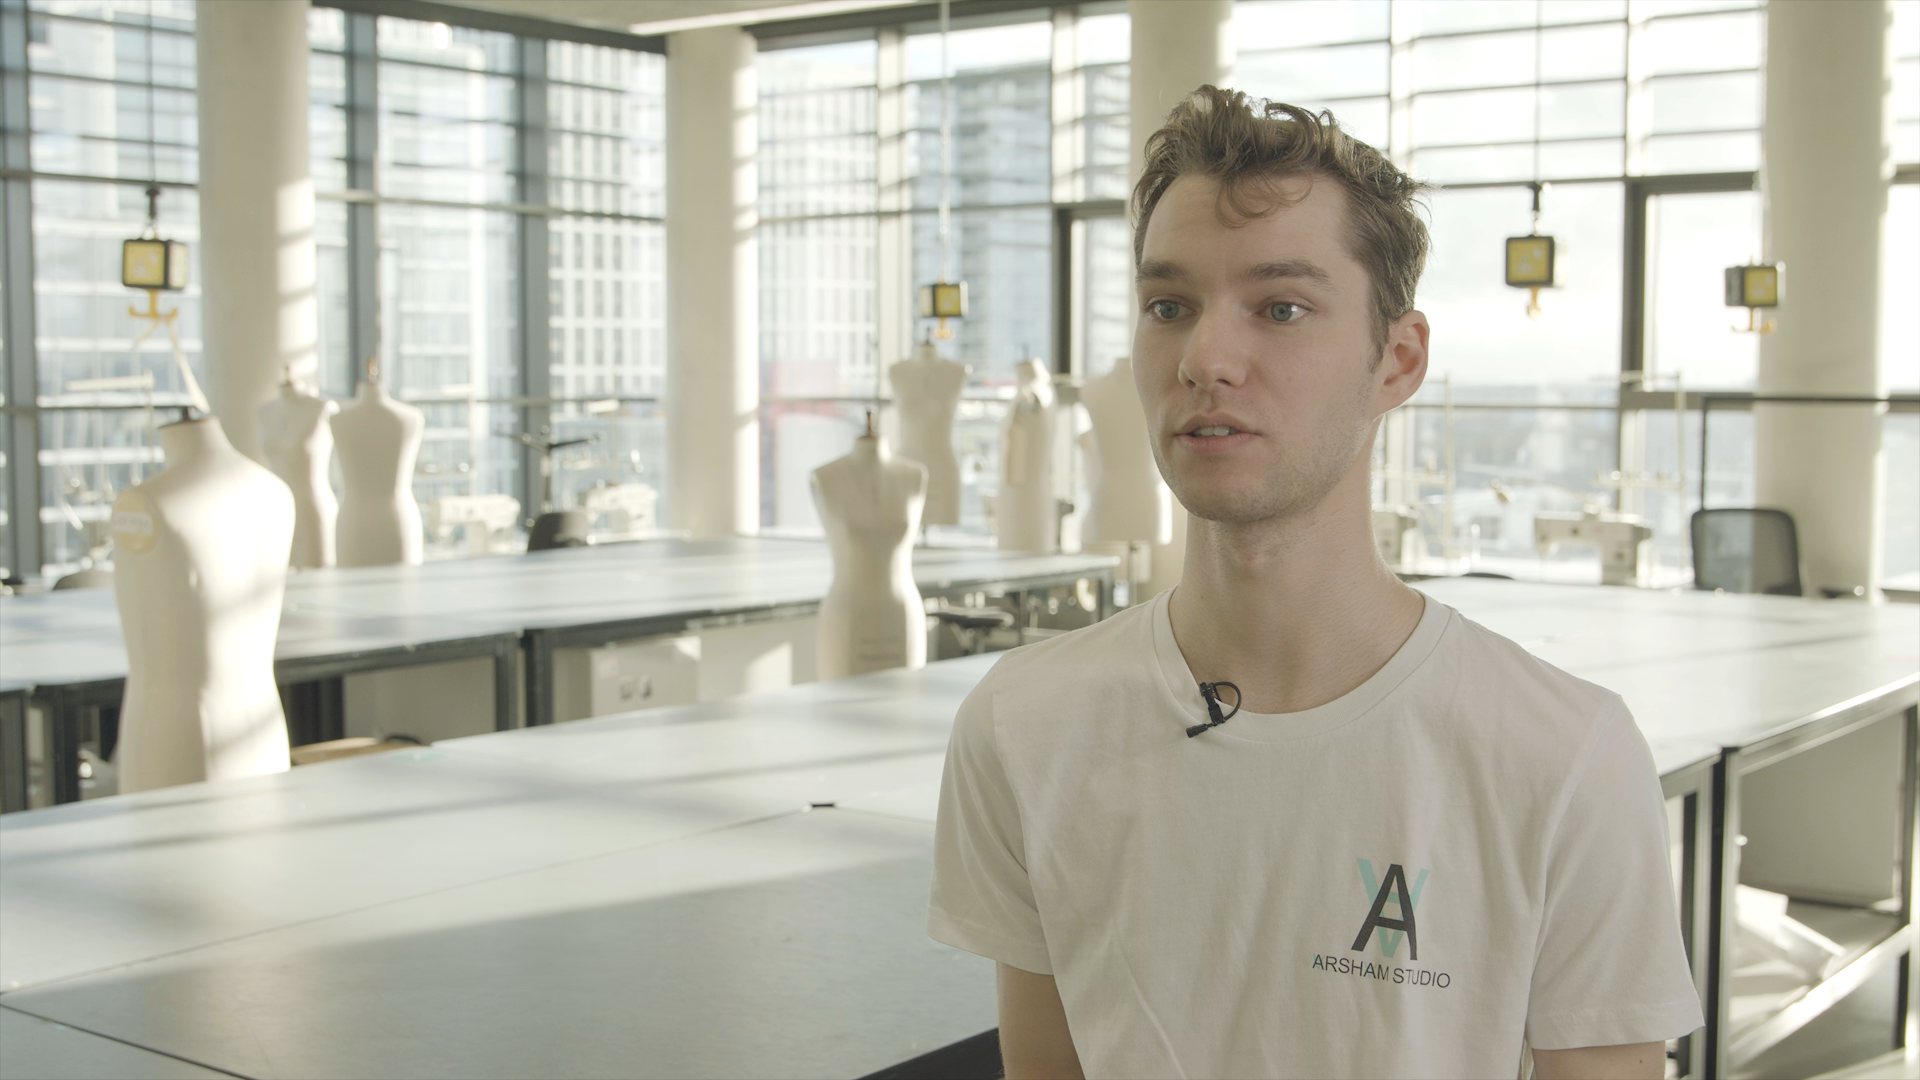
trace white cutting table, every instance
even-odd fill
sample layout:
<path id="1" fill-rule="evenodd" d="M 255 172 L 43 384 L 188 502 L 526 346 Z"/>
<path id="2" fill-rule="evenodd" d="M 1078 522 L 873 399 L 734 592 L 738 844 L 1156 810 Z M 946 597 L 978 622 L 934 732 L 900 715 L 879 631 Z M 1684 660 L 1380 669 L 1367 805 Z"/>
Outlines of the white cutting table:
<path id="1" fill-rule="evenodd" d="M 402 566 L 301 571 L 289 576 L 276 648 L 276 675 L 281 686 L 363 671 L 481 657 L 493 659 L 494 729 L 511 728 L 515 651 L 524 652 L 527 724 L 545 724 L 553 719 L 553 650 L 814 613 L 832 580 L 827 546 L 817 541 L 742 537 L 707 540 L 661 540 Z M 9 719 L 31 695 L 53 717 L 50 756 L 60 763 L 77 762 L 81 708 L 119 703 L 128 663 L 111 590 L 77 590 L 0 599 L 0 733 L 13 776 L 0 777 L 9 810 L 25 806 L 21 725 Z M 926 596 L 1025 594 L 1092 578 L 1106 606 L 1115 559 L 1107 556 L 924 548 L 914 550 L 915 581 Z M 74 801 L 80 796 L 74 767 L 54 766 L 54 802 Z"/>
<path id="2" fill-rule="evenodd" d="M 0 1007 L 0 1077 L 42 1080 L 96 1080 L 109 1077 L 121 1080 L 202 1080 L 229 1076 L 185 1061 Z"/>
<path id="3" fill-rule="evenodd" d="M 459 740 L 224 784 L 193 785 L 0 817 L 0 1004 L 187 1060 L 256 1076 L 865 1075 L 976 1037 L 994 1027 L 991 965 L 924 938 L 933 802 L 923 794 L 909 814 L 856 809 L 863 799 L 934 790 L 954 707 L 995 659 L 984 656 L 720 702 Z M 143 1019 L 128 1028 L 114 1017 L 128 1006 Z"/>
<path id="4" fill-rule="evenodd" d="M 938 771 L 954 707 L 994 660 L 990 655 L 725 701 L 469 738 L 236 782 L 194 785 L 0 817 L 0 1005 L 186 1062 L 253 1076 L 573 1076 L 868 1075 L 937 1053 L 896 1075 L 967 1075 L 988 1065 L 951 1056 L 994 1026 L 991 964 L 929 942 L 922 932 Z M 1876 711 L 1912 709 L 1920 664 L 1920 612 L 1900 607 L 1475 581 L 1422 582 L 1422 588 L 1570 670 L 1622 692 L 1647 734 L 1670 794 L 1695 800 L 1683 893 L 1699 975 L 1713 963 L 1705 929 L 1727 912 L 1707 891 L 1722 847 L 1709 829 L 1727 756 Z M 1688 1058 L 1703 1061 L 1711 1045 L 1698 1039 Z"/>

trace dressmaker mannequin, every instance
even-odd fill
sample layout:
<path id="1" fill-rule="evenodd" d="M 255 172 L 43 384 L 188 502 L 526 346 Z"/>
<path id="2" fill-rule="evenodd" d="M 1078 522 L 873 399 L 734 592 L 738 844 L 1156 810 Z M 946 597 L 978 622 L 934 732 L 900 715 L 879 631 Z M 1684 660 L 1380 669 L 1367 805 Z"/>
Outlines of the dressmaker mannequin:
<path id="1" fill-rule="evenodd" d="M 1080 398 L 1091 419 L 1092 429 L 1083 445 L 1091 444 L 1088 459 L 1091 473 L 1090 504 L 1082 524 L 1082 539 L 1089 542 L 1149 542 L 1163 545 L 1171 541 L 1171 495 L 1154 463 L 1144 412 L 1137 392 L 1129 358 L 1119 358 L 1111 372 L 1086 382 Z"/>
<path id="2" fill-rule="evenodd" d="M 925 609 L 911 571 L 911 539 L 919 525 L 928 485 L 928 470 L 918 462 L 896 458 L 875 431 L 870 413 L 866 433 L 858 438 L 850 454 L 816 469 L 811 476 L 813 497 L 830 546 L 834 570 L 833 581 L 819 609 L 817 627 L 817 670 L 822 680 L 894 667 L 920 668 L 926 663 Z"/>
<path id="3" fill-rule="evenodd" d="M 411 494 L 411 479 L 424 425 L 422 412 L 389 396 L 379 381 L 377 364 L 368 362 L 368 378 L 359 383 L 354 401 L 331 420 L 344 483 L 338 522 L 338 562 L 343 566 L 418 564 L 422 558 L 423 533 L 419 509 Z"/>
<path id="4" fill-rule="evenodd" d="M 960 465 L 953 448 L 952 429 L 956 410 L 969 370 L 966 365 L 943 359 L 929 339 L 916 346 L 911 358 L 892 365 L 888 372 L 900 411 L 901 453 L 906 459 L 923 463 L 929 472 L 923 524 L 958 524 L 960 519 Z"/>
<path id="5" fill-rule="evenodd" d="M 164 471 L 123 492 L 114 504 L 115 590 L 129 661 L 116 755 L 122 792 L 283 771 L 290 765 L 287 732 L 274 677 L 273 657 L 295 517 L 294 499 L 283 481 L 230 446 L 218 420 L 210 417 L 167 425 L 158 431 L 166 463 Z"/>
<path id="6" fill-rule="evenodd" d="M 1001 483 L 994 503 L 997 545 L 1000 549 L 1039 552 L 1058 551 L 1058 522 L 1052 479 L 1052 453 L 1055 398 L 1049 374 L 1040 360 L 1030 358 L 1016 366 L 1017 395 L 1003 423 L 1000 437 Z"/>
<path id="7" fill-rule="evenodd" d="M 290 565 L 297 568 L 332 566 L 335 561 L 335 529 L 338 504 L 328 478 L 328 468 L 333 449 L 333 437 L 329 422 L 338 409 L 337 403 L 307 393 L 292 383 L 289 372 L 276 398 L 262 404 L 257 411 L 257 424 L 268 465 L 292 490 L 295 512 L 293 540 Z"/>

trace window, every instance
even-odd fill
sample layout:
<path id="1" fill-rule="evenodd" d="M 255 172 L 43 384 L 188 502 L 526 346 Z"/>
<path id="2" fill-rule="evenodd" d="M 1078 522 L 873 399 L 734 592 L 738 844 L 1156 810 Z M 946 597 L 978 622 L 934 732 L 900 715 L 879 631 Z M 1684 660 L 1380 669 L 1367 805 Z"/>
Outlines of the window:
<path id="1" fill-rule="evenodd" d="M 879 41 L 870 38 L 805 47 L 763 49 L 757 60 L 759 103 L 759 325 L 762 378 L 762 525 L 777 528 L 818 528 L 808 479 L 813 468 L 845 453 L 881 394 L 877 259 L 880 236 Z"/>
<path id="2" fill-rule="evenodd" d="M 1644 366 L 1654 380 L 1678 376 L 1686 387 L 1751 390 L 1756 383 L 1758 356 L 1758 335 L 1731 332 L 1736 314 L 1724 306 L 1723 268 L 1757 262 L 1760 256 L 1761 198 L 1756 191 L 1659 194 L 1649 198 L 1647 210 L 1646 315 Z"/>
<path id="3" fill-rule="evenodd" d="M 343 396 L 361 375 L 361 359 L 377 348 L 387 388 L 425 413 L 426 429 L 412 487 L 424 508 L 441 496 L 504 493 L 520 499 L 525 516 L 578 504 L 585 489 L 604 483 L 645 483 L 661 491 L 665 441 L 656 403 L 664 385 L 663 56 L 585 41 L 532 39 L 460 26 L 315 8 L 309 24 L 312 161 L 317 192 L 322 386 Z M 429 537 L 429 553 L 453 554 L 453 537 Z M 587 440 L 553 452 L 549 471 L 543 443 Z"/>
<path id="4" fill-rule="evenodd" d="M 1062 191 L 1057 183 L 1054 199 L 1060 202 L 1125 198 L 1130 194 L 1129 159 L 1130 95 L 1129 63 L 1131 48 L 1130 21 L 1124 12 L 1096 14 L 1085 8 L 1077 17 L 1063 15 L 1056 19 L 1055 49 L 1068 45 L 1071 55 L 1054 57 L 1054 70 L 1066 69 L 1066 80 L 1072 92 L 1069 115 L 1054 118 L 1056 124 L 1066 124 L 1072 133 L 1065 147 L 1056 146 L 1056 155 L 1064 151 L 1067 160 L 1055 162 L 1055 175 L 1071 185 Z"/>
<path id="5" fill-rule="evenodd" d="M 969 316 L 955 327 L 949 355 L 973 364 L 979 384 L 1010 386 L 1017 361 L 1051 352 L 1051 23 L 1029 22 L 952 31 L 945 49 L 947 84 L 942 83 L 943 51 L 939 34 L 917 27 L 905 38 L 909 163 L 912 173 L 912 281 L 965 280 L 969 285 Z M 951 211 L 942 236 L 942 110 L 951 123 L 951 181 L 945 185 Z M 929 319 L 919 333 L 935 328 Z"/>
<path id="6" fill-rule="evenodd" d="M 514 201 L 517 191 L 518 52 L 510 35 L 380 16 L 376 21 L 377 115 L 376 192 L 396 200 L 380 205 L 377 217 L 381 377 L 393 394 L 422 408 L 427 425 L 414 476 L 415 497 L 426 506 L 437 496 L 519 491 L 520 454 L 495 429 L 513 430 L 514 409 L 499 402 L 514 397 L 521 385 L 515 297 L 507 291 L 517 277 L 518 223 L 513 213 L 490 207 Z M 433 200 L 438 206 L 398 200 Z"/>
<path id="7" fill-rule="evenodd" d="M 1251 93 L 1334 112 L 1343 126 L 1437 188 L 1429 199 L 1433 247 L 1418 302 L 1434 323 L 1432 374 L 1416 403 L 1384 425 L 1377 492 L 1382 501 L 1418 507 L 1436 555 L 1534 576 L 1598 579 L 1592 554 L 1545 562 L 1533 551 L 1532 515 L 1597 506 L 1645 514 L 1659 527 L 1663 574 L 1685 575 L 1681 479 L 1670 414 L 1619 413 L 1627 179 L 1636 176 L 1750 171 L 1758 168 L 1763 11 L 1753 0 L 1588 0 L 1542 3 L 1277 0 L 1243 0 L 1235 6 L 1236 82 Z M 1654 196 L 1649 207 L 1647 305 L 1674 316 L 1647 320 L 1646 368 L 1690 386 L 1752 386 L 1751 339 L 1729 333 L 1716 289 L 1720 267 L 1749 260 L 1757 218 L 1746 192 Z M 1560 282 L 1541 294 L 1538 318 L 1525 314 L 1527 294 L 1503 285 L 1502 240 L 1533 228 L 1531 182 L 1544 182 L 1538 230 L 1557 239 Z"/>
<path id="8" fill-rule="evenodd" d="M 1056 352 L 1053 251 L 1056 210 L 1067 207 L 1117 216 L 1127 183 L 1127 16 L 1118 4 L 1103 4 L 960 22 L 943 44 L 936 24 L 888 27 L 848 40 L 763 41 L 758 64 L 762 402 L 762 524 L 768 528 L 817 529 L 807 478 L 822 463 L 845 453 L 872 408 L 888 426 L 886 369 L 940 327 L 917 316 L 915 286 L 944 278 L 969 285 L 969 315 L 945 327 L 953 337 L 932 339 L 943 354 L 973 367 L 954 433 L 963 471 L 962 529 L 985 533 L 983 499 L 995 487 L 998 427 L 1016 363 L 1031 356 L 1063 369 L 1071 361 Z M 1084 313 L 1112 314 L 1111 286 L 1091 291 L 1070 351 L 1111 358 L 1127 347 L 1129 302 L 1122 298 L 1119 321 L 1095 325 Z M 1116 218 L 1076 226 L 1091 265 L 1130 278 L 1125 224 Z M 942 117 L 951 119 L 951 179 L 943 184 Z"/>
<path id="9" fill-rule="evenodd" d="M 1897 0 L 1891 4 L 1893 19 L 1890 30 L 1894 60 L 1893 80 L 1888 101 L 1893 127 L 1893 156 L 1897 163 L 1920 163 L 1920 3 L 1913 0 Z"/>
<path id="10" fill-rule="evenodd" d="M 163 236 L 187 241 L 194 260 L 186 292 L 161 294 L 159 311 L 173 311 L 185 365 L 202 377 L 197 249 L 197 130 L 194 69 L 194 7 L 188 0 L 37 0 L 0 14 L 24 24 L 25 78 L 4 80 L 26 88 L 26 101 L 0 104 L 0 124 L 23 124 L 27 158 L 4 163 L 25 173 L 58 174 L 60 178 L 6 179 L 9 197 L 31 207 L 32 280 L 10 279 L 10 289 L 30 289 L 30 303 L 8 301 L 11 360 L 34 365 L 31 396 L 7 403 L 32 410 L 8 421 L 37 442 L 39 498 L 33 504 L 8 498 L 15 539 L 38 517 L 39 533 L 3 559 L 12 574 L 57 576 L 81 568 L 104 549 L 110 503 L 118 492 L 159 468 L 156 427 L 189 401 L 165 326 L 128 317 L 134 298 L 119 281 L 119 243 L 141 231 L 147 216 L 146 183 L 160 183 L 159 223 Z M 8 439 L 8 469 L 34 469 L 34 456 Z M 20 346 L 30 324 L 38 350 Z"/>
<path id="11" fill-rule="evenodd" d="M 1885 384 L 1893 394 L 1920 395 L 1920 342 L 1911 331 L 1912 298 L 1920 293 L 1920 247 L 1911 240 L 1920 234 L 1920 182 L 1896 183 L 1890 190 L 1882 287 L 1882 358 Z M 1886 500 L 1883 533 L 1883 581 L 1890 586 L 1920 592 L 1920 413 L 1888 413 L 1882 417 L 1882 459 L 1885 463 Z M 1896 4 L 1896 31 L 1900 30 L 1903 11 L 1908 39 L 1904 47 L 1920 54 L 1913 37 L 1920 37 L 1920 21 L 1913 18 L 1920 4 Z M 1908 103 L 1915 97 L 1911 76 L 1914 57 L 1908 57 Z M 1910 142 L 1904 151 L 1913 156 L 1916 150 Z"/>
<path id="12" fill-rule="evenodd" d="M 549 219 L 549 242 L 556 253 L 571 247 L 576 261 L 553 271 L 555 286 L 591 287 L 592 303 L 548 313 L 555 340 L 590 331 L 594 344 L 551 356 L 553 424 L 557 439 L 588 438 L 587 449 L 560 461 L 554 480 L 555 507 L 577 505 L 585 490 L 595 485 L 645 483 L 657 493 L 665 491 L 665 430 L 657 404 L 664 392 L 666 348 L 664 214 L 664 58 L 656 54 L 557 40 L 546 45 L 549 195 L 555 205 L 574 212 Z"/>
<path id="13" fill-rule="evenodd" d="M 1913 298 L 1920 295 L 1920 246 L 1912 239 L 1920 236 L 1920 183 L 1899 183 L 1891 186 L 1886 220 L 1881 305 L 1883 361 L 1886 385 L 1896 393 L 1920 393 L 1920 339 L 1912 331 Z"/>
<path id="14" fill-rule="evenodd" d="M 1391 43 L 1391 9 L 1387 0 L 1297 0 L 1293 2 L 1240 1 L 1235 7 L 1233 29 L 1237 44 L 1234 75 L 1237 86 L 1249 93 L 1314 109 L 1330 109 L 1356 138 L 1383 149 L 1389 146 Z"/>

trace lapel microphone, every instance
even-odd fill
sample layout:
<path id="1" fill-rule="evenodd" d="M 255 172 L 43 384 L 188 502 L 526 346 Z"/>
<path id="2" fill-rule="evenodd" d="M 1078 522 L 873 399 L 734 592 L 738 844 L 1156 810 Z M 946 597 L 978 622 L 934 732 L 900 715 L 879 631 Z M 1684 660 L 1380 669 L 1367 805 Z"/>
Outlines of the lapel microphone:
<path id="1" fill-rule="evenodd" d="M 1230 682 L 1198 682 L 1200 692 L 1205 702 L 1209 716 L 1209 722 L 1192 726 L 1186 728 L 1186 735 L 1191 739 L 1214 727 L 1220 726 L 1240 711 L 1241 693 L 1238 687 Z M 1222 714 L 1219 693 L 1221 687 L 1232 691 L 1235 699 L 1229 712 Z"/>

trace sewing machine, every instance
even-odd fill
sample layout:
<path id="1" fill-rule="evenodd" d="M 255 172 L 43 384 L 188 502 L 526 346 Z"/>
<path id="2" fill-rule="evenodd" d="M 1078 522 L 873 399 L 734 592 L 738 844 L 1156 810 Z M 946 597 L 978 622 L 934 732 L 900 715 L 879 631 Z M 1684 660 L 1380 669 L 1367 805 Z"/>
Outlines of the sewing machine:
<path id="1" fill-rule="evenodd" d="M 1544 557 L 1562 546 L 1581 546 L 1597 548 L 1601 557 L 1602 585 L 1645 585 L 1650 583 L 1653 565 L 1653 531 L 1637 517 L 1609 512 L 1593 513 L 1560 513 L 1543 512 L 1535 515 L 1534 534 L 1536 550 Z"/>

